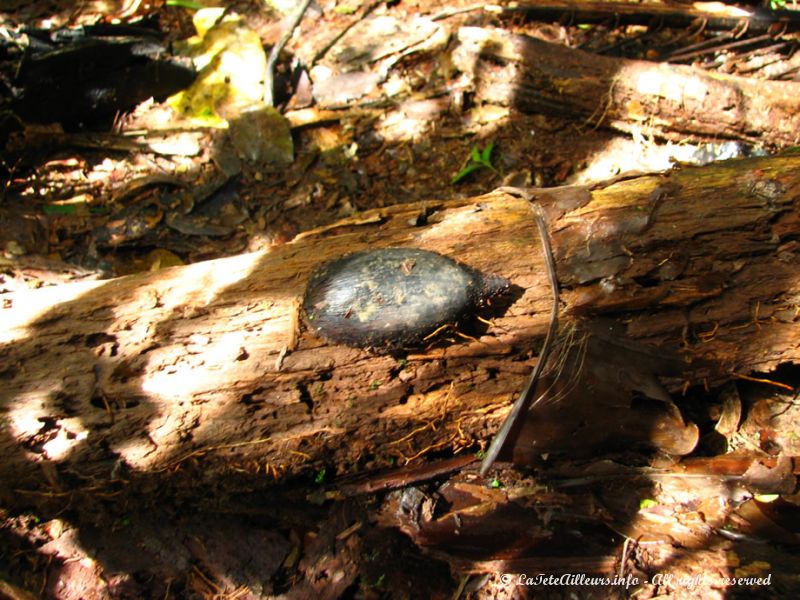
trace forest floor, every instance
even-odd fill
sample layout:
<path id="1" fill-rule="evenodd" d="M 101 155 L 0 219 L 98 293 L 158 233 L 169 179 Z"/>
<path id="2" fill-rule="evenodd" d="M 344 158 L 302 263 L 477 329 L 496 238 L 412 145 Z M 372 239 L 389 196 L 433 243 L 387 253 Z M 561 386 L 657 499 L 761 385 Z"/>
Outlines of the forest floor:
<path id="1" fill-rule="evenodd" d="M 372 493 L 358 482 L 326 482 L 324 472 L 251 496 L 230 493 L 224 481 L 209 481 L 206 498 L 188 498 L 178 483 L 98 490 L 89 502 L 63 488 L 44 499 L 20 489 L 18 505 L 0 508 L 0 597 L 77 599 L 126 598 L 571 598 L 665 598 L 790 597 L 800 590 L 795 556 L 800 521 L 793 463 L 800 455 L 797 369 L 788 364 L 770 377 L 777 385 L 741 380 L 715 390 L 691 390 L 675 402 L 701 429 L 701 442 L 685 464 L 638 449 L 547 463 L 538 470 L 505 469 L 487 486 L 478 479 L 474 463 L 392 492 Z M 165 153 L 119 147 L 119 140 L 94 134 L 158 128 L 170 119 L 166 105 L 152 101 L 115 116 L 105 130 L 91 131 L 49 123 L 29 124 L 8 138 L 7 178 L 0 206 L 0 297 L 19 290 L 158 269 L 279 246 L 299 234 L 375 208 L 406 202 L 476 196 L 503 185 L 549 187 L 598 182 L 624 173 L 661 171 L 700 160 L 701 155 L 764 151 L 707 140 L 664 141 L 650 136 L 645 125 L 633 135 L 593 127 L 569 114 L 526 114 L 506 107 L 471 104 L 469 84 L 460 80 L 447 56 L 453 33 L 462 26 L 496 27 L 587 50 L 618 47 L 629 57 L 659 60 L 655 49 L 681 34 L 669 29 L 645 40 L 643 27 L 526 21 L 521 13 L 486 10 L 465 0 L 312 4 L 279 62 L 277 105 L 290 119 L 292 160 L 249 140 L 246 129 L 231 145 L 218 145 L 215 130 L 186 128 L 185 152 Z M 190 9 L 140 4 L 83 8 L 64 1 L 18 3 L 0 16 L 3 29 L 23 22 L 65 27 L 119 18 L 128 21 L 149 13 L 170 42 L 195 35 Z M 283 18 L 257 1 L 238 1 L 227 9 L 267 47 L 283 32 Z M 307 77 L 289 78 L 293 58 L 313 67 L 314 80 L 325 82 L 322 72 L 360 74 L 313 88 Z M 499 506 L 504 510 L 464 531 L 458 525 Z M 741 53 L 702 67 L 722 69 L 743 60 Z M 186 466 L 185 477 L 203 477 L 202 464 Z M 659 480 L 644 477 L 650 468 L 666 469 Z M 737 484 L 744 481 L 757 491 L 746 494 Z M 74 481 L 68 485 L 85 488 L 92 482 Z M 777 54 L 772 64 L 793 58 Z"/>

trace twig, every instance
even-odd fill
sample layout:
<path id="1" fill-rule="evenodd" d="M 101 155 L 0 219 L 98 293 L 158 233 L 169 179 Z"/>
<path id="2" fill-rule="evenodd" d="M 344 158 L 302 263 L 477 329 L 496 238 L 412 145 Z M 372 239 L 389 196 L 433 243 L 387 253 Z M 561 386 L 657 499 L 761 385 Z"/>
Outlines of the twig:
<path id="1" fill-rule="evenodd" d="M 483 477 L 492 466 L 503 447 L 509 434 L 519 420 L 519 416 L 525 412 L 529 405 L 534 406 L 545 396 L 543 395 L 535 399 L 538 381 L 549 355 L 558 324 L 559 291 L 555 263 L 543 212 L 540 205 L 534 204 L 533 206 L 551 286 L 552 298 L 552 305 L 549 326 L 543 346 L 536 365 L 526 385 L 505 421 L 491 443 L 481 464 L 480 473 Z"/>
<path id="2" fill-rule="evenodd" d="M 311 1 L 312 0 L 303 0 L 302 4 L 299 5 L 291 20 L 279 41 L 272 47 L 267 62 L 264 79 L 264 93 L 263 98 L 266 105 L 271 107 L 274 106 L 274 68 L 281 52 L 289 41 L 300 22 Z"/>

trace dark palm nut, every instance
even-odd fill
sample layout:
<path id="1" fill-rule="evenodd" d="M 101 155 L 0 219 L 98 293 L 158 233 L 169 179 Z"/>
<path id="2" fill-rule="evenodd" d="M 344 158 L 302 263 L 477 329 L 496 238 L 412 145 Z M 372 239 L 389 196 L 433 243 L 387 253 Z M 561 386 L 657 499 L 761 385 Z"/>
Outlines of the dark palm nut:
<path id="1" fill-rule="evenodd" d="M 396 348 L 417 346 L 424 338 L 444 325 L 453 324 L 470 315 L 491 297 L 508 289 L 511 282 L 497 275 L 484 275 L 479 271 L 435 252 L 410 248 L 389 248 L 352 253 L 316 269 L 309 282 L 303 303 L 306 320 L 310 327 L 323 337 L 333 342 L 361 348 Z"/>

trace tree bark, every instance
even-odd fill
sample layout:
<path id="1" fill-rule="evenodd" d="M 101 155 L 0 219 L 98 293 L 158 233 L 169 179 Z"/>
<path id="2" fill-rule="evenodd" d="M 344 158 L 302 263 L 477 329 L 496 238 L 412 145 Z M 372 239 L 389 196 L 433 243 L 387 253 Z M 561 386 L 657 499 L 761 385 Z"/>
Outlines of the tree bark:
<path id="1" fill-rule="evenodd" d="M 605 126 L 628 132 L 637 131 L 670 139 L 735 139 L 752 143 L 785 146 L 797 145 L 800 136 L 800 83 L 757 80 L 706 72 L 692 67 L 604 57 L 500 30 L 466 27 L 458 31 L 458 44 L 452 55 L 454 64 L 473 81 L 478 101 L 514 107 L 524 111 L 582 118 L 589 127 Z"/>
<path id="2" fill-rule="evenodd" d="M 568 21 L 572 23 L 605 23 L 612 22 L 623 25 L 633 24 L 651 26 L 655 23 L 665 27 L 688 27 L 699 21 L 704 22 L 704 26 L 709 29 L 732 29 L 745 26 L 748 32 L 763 32 L 778 23 L 796 27 L 797 17 L 795 12 L 783 10 L 774 11 L 752 7 L 748 9 L 736 6 L 724 6 L 699 3 L 679 5 L 671 4 L 635 4 L 612 1 L 572 0 L 536 0 L 503 7 L 504 12 L 523 12 L 531 21 Z"/>
<path id="3" fill-rule="evenodd" d="M 34 491 L 64 489 L 75 477 L 92 485 L 144 473 L 175 472 L 202 463 L 187 485 L 203 486 L 217 474 L 234 472 L 250 483 L 309 473 L 350 473 L 413 460 L 434 452 L 457 452 L 488 438 L 507 413 L 535 362 L 535 351 L 548 325 L 550 290 L 530 205 L 523 199 L 502 191 L 448 202 L 424 202 L 376 210 L 300 236 L 291 243 L 272 250 L 116 279 L 32 290 L 5 299 L 0 337 L 1 477 L 9 504 Z M 797 360 L 800 280 L 797 275 L 800 156 L 786 155 L 621 179 L 596 188 L 578 187 L 531 190 L 547 214 L 562 295 L 561 329 L 609 318 L 628 339 L 684 358 L 685 370 L 665 382 L 672 391 L 697 382 L 714 383 Z M 519 292 L 497 301 L 488 315 L 493 324 L 468 328 L 475 341 L 453 335 L 451 341 L 399 357 L 330 345 L 310 333 L 299 320 L 299 305 L 309 273 L 322 261 L 356 250 L 398 245 L 427 248 L 451 255 L 471 266 L 508 277 Z"/>

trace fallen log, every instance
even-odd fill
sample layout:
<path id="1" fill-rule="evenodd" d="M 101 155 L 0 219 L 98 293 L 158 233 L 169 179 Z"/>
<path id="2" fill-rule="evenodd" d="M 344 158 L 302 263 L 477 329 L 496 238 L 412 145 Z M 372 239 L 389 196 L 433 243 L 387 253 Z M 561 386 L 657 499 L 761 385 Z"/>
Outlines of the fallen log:
<path id="1" fill-rule="evenodd" d="M 293 242 L 271 250 L 121 278 L 32 290 L 4 298 L 0 336 L 0 436 L 2 500 L 11 505 L 34 494 L 58 494 L 79 482 L 92 487 L 145 474 L 154 479 L 185 475 L 184 484 L 195 490 L 217 477 L 237 477 L 248 487 L 291 476 L 355 473 L 414 461 L 429 454 L 457 452 L 489 440 L 527 379 L 548 323 L 550 290 L 530 205 L 525 199 L 499 190 L 479 197 L 445 202 L 425 202 L 379 209 L 297 237 Z M 528 190 L 547 217 L 561 285 L 561 331 L 612 323 L 613 335 L 663 356 L 682 356 L 684 369 L 661 380 L 674 392 L 701 382 L 709 385 L 800 360 L 797 325 L 800 302 L 798 263 L 800 156 L 784 155 L 619 179 L 600 186 Z M 415 246 L 443 252 L 479 269 L 508 277 L 517 289 L 493 305 L 490 324 L 464 324 L 472 340 L 456 336 L 399 357 L 327 344 L 303 326 L 298 309 L 308 276 L 317 264 L 350 251 L 387 246 Z M 683 425 L 671 406 L 645 417 L 655 429 Z M 628 427 L 657 447 L 672 448 L 631 417 Z"/>
<path id="2" fill-rule="evenodd" d="M 653 4 L 641 5 L 612 1 L 537 0 L 533 2 L 522 2 L 500 9 L 505 13 L 523 13 L 531 21 L 568 21 L 572 23 L 608 23 L 650 26 L 654 24 L 665 27 L 687 27 L 699 22 L 709 29 L 734 29 L 741 26 L 749 32 L 764 32 L 777 25 L 796 27 L 799 19 L 795 12 L 784 10 L 771 10 L 759 7 L 728 6 L 712 2 L 706 3 L 700 2 L 682 5 L 671 4 Z"/>
<path id="3" fill-rule="evenodd" d="M 668 139 L 732 139 L 783 147 L 797 145 L 800 128 L 800 84 L 792 82 L 773 82 L 706 72 L 692 67 L 604 57 L 501 30 L 465 26 L 458 31 L 458 43 L 452 54 L 453 64 L 471 79 L 477 101 L 513 107 L 523 111 L 584 118 L 587 127 L 605 126 L 625 132 L 638 131 Z"/>

